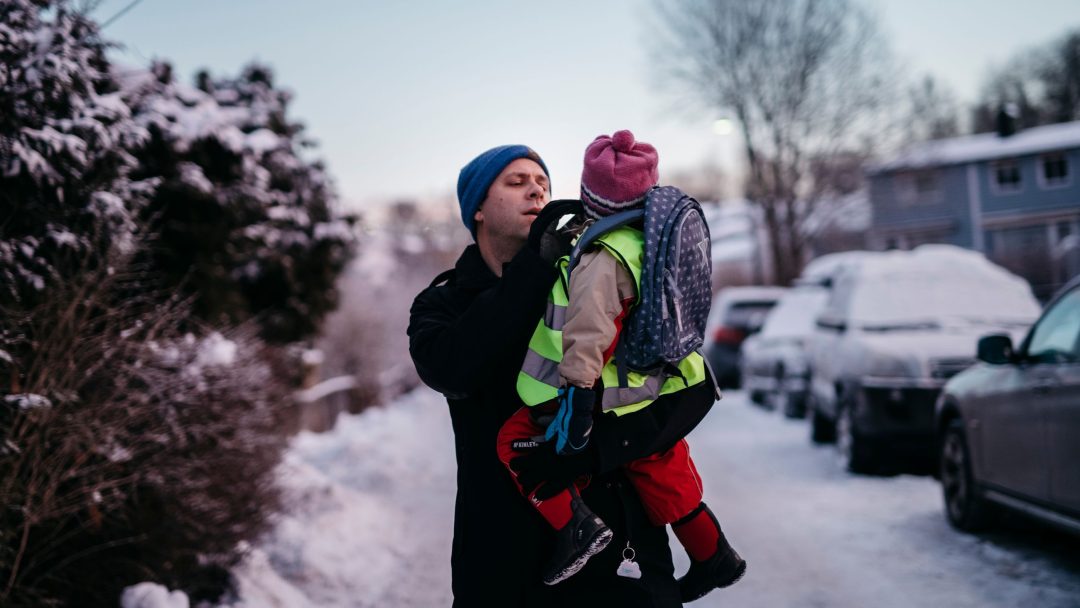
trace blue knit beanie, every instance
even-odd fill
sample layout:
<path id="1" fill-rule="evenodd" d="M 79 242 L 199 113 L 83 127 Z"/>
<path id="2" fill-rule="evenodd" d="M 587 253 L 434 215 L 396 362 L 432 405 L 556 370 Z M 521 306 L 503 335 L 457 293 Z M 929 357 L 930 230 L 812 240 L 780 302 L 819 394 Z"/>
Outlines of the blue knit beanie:
<path id="1" fill-rule="evenodd" d="M 462 220 L 465 226 L 475 238 L 476 232 L 474 215 L 486 198 L 489 188 L 501 172 L 512 162 L 521 158 L 527 158 L 538 163 L 550 180 L 550 175 L 544 162 L 536 152 L 524 145 L 506 145 L 490 149 L 476 157 L 461 170 L 458 181 L 457 190 Z"/>

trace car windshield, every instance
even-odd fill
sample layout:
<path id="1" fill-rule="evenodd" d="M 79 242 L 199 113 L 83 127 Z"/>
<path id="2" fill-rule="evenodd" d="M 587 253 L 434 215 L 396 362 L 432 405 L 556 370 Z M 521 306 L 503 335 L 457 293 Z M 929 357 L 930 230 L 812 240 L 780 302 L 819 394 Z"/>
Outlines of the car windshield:
<path id="1" fill-rule="evenodd" d="M 746 301 L 736 302 L 731 305 L 723 319 L 723 324 L 729 327 L 744 328 L 749 327 L 754 319 L 759 316 L 763 317 L 777 302 L 769 300 L 767 301 Z"/>
<path id="2" fill-rule="evenodd" d="M 870 331 L 938 329 L 944 326 L 964 325 L 1025 326 L 1038 317 L 1039 307 L 1026 285 L 1017 281 L 991 280 L 986 276 L 930 276 L 926 275 L 900 276 L 868 277 L 857 285 L 852 301 L 851 316 L 853 322 Z"/>
<path id="3" fill-rule="evenodd" d="M 829 293 L 823 288 L 808 286 L 796 288 L 783 297 L 770 313 L 762 331 L 762 337 L 767 338 L 798 338 L 807 336 L 813 333 L 817 316 L 824 306 Z"/>

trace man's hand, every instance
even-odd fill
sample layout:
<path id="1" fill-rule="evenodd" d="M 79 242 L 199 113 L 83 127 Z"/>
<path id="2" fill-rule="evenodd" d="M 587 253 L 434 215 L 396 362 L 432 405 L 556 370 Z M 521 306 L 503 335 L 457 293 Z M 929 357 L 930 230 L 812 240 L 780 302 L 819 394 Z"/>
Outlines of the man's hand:
<path id="1" fill-rule="evenodd" d="M 554 442 L 549 441 L 541 444 L 524 455 L 510 460 L 509 465 L 517 476 L 517 480 L 526 495 L 532 495 L 534 491 L 537 499 L 544 500 L 550 498 L 570 486 L 579 477 L 592 474 L 596 471 L 595 456 L 591 448 L 572 455 L 564 456 L 556 454 Z"/>
<path id="2" fill-rule="evenodd" d="M 565 215 L 578 215 L 583 213 L 581 201 L 566 199 L 554 201 L 544 207 L 533 222 L 528 239 L 528 246 L 537 251 L 541 258 L 549 263 L 553 263 L 562 256 L 569 254 L 574 234 L 570 231 L 557 229 L 559 222 Z"/>

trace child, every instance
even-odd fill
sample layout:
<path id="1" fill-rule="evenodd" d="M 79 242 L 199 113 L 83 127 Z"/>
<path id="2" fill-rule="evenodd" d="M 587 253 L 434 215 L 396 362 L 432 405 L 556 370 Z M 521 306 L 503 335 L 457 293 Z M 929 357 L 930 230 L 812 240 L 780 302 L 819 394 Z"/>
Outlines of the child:
<path id="1" fill-rule="evenodd" d="M 573 454 L 586 447 L 596 404 L 605 412 L 628 414 L 648 405 L 661 393 L 670 393 L 706 380 L 703 361 L 695 352 L 678 365 L 682 377 L 647 377 L 637 373 L 637 388 L 627 391 L 611 381 L 615 365 L 612 358 L 623 321 L 636 299 L 644 241 L 641 229 L 621 227 L 596 239 L 597 246 L 584 254 L 566 282 L 566 256 L 558 262 L 564 277 L 553 286 L 547 312 L 536 328 L 519 378 L 518 391 L 527 407 L 519 409 L 500 429 L 498 444 L 499 457 L 508 467 L 523 439 L 543 435 L 556 441 L 559 454 Z M 745 571 L 745 562 L 729 545 L 714 515 L 702 501 L 701 480 L 688 454 L 688 444 L 684 438 L 666 451 L 625 464 L 625 473 L 637 491 L 653 525 L 670 525 L 692 559 L 691 569 L 679 582 L 684 601 L 692 601 L 714 589 L 735 583 Z M 636 141 L 631 131 L 597 137 L 586 149 L 580 190 L 587 215 L 595 219 L 644 205 L 648 192 L 658 184 L 657 153 L 651 145 Z M 611 530 L 580 500 L 581 481 L 558 493 L 534 491 L 527 497 L 557 532 L 555 555 L 543 581 L 552 586 L 578 572 L 590 557 L 602 551 L 613 537 Z M 626 559 L 618 574 L 635 577 L 636 564 Z M 605 377 L 609 387 L 598 386 Z"/>

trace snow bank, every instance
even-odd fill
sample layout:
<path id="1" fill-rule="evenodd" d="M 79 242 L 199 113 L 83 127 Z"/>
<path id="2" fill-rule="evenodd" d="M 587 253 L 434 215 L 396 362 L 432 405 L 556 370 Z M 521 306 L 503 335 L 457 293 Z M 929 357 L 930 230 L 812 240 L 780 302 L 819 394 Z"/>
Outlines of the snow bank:
<path id="1" fill-rule="evenodd" d="M 321 434 L 303 432 L 295 438 L 278 473 L 291 508 L 277 520 L 274 529 L 233 572 L 238 596 L 221 605 L 231 608 L 292 607 L 436 606 L 450 604 L 450 577 L 449 564 L 455 484 L 455 463 L 452 431 L 442 396 L 422 388 L 386 407 L 371 409 L 357 416 L 342 415 L 332 432 Z"/>
<path id="2" fill-rule="evenodd" d="M 149 582 L 144 582 L 124 589 L 121 599 L 121 608 L 189 608 L 189 598 L 181 591 L 170 591 L 164 586 Z"/>

